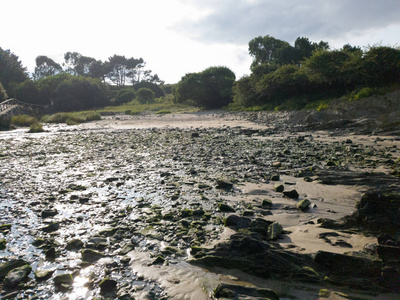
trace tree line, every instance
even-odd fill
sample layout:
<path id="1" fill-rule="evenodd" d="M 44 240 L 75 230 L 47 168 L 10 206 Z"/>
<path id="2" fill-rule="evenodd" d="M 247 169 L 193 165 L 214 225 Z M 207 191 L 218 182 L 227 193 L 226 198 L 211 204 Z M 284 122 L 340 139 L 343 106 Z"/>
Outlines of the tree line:
<path id="1" fill-rule="evenodd" d="M 233 105 L 240 107 L 260 106 L 266 108 L 285 107 L 290 101 L 293 108 L 303 108 L 307 103 L 317 100 L 340 97 L 349 93 L 366 88 L 374 88 L 388 86 L 400 83 L 400 50 L 393 47 L 381 46 L 372 46 L 363 51 L 360 47 L 347 44 L 338 50 L 330 48 L 328 43 L 323 41 L 316 43 L 311 42 L 308 38 L 302 37 L 297 38 L 293 46 L 288 43 L 267 35 L 263 37 L 257 37 L 249 42 L 249 52 L 253 59 L 251 67 L 251 74 L 243 77 L 233 85 Z"/>
<path id="2" fill-rule="evenodd" d="M 45 55 L 38 56 L 35 61 L 36 65 L 31 77 L 16 55 L 9 50 L 0 49 L 0 102 L 10 97 L 15 97 L 24 102 L 45 105 L 52 105 L 56 111 L 67 111 L 96 108 L 115 103 L 115 96 L 119 89 L 129 87 L 133 93 L 133 97 L 129 101 L 136 97 L 135 91 L 142 90 L 138 95 L 144 101 L 151 101 L 156 95 L 160 96 L 165 95 L 162 89 L 163 81 L 150 70 L 145 69 L 146 64 L 142 58 L 127 58 L 121 55 L 113 55 L 103 62 L 76 52 L 67 52 L 64 56 L 64 62 L 60 64 Z M 109 87 L 120 87 L 116 91 Z M 149 98 L 149 94 L 154 96 Z"/>
<path id="3" fill-rule="evenodd" d="M 250 67 L 251 73 L 236 80 L 235 75 L 228 67 L 220 66 L 207 68 L 203 71 L 184 75 L 178 83 L 168 87 L 169 93 L 173 93 L 173 98 L 176 103 L 188 103 L 208 109 L 220 108 L 228 105 L 232 108 L 244 109 L 255 106 L 267 109 L 291 107 L 301 108 L 313 101 L 340 97 L 355 91 L 366 89 L 372 91 L 377 88 L 400 83 L 400 49 L 387 46 L 374 46 L 363 49 L 347 44 L 340 49 L 331 49 L 326 41 L 314 42 L 305 37 L 298 37 L 292 45 L 285 41 L 267 35 L 254 38 L 249 43 L 249 53 L 253 60 Z M 13 94 L 21 100 L 32 103 L 47 104 L 54 102 L 58 110 L 74 110 L 98 107 L 108 104 L 120 105 L 136 98 L 142 103 L 148 103 L 159 97 L 163 97 L 167 88 L 159 78 L 150 71 L 144 69 L 145 63 L 142 58 L 138 59 L 115 55 L 104 62 L 73 52 L 67 52 L 64 56 L 64 62 L 60 64 L 45 56 L 37 57 L 35 71 L 31 80 L 28 76 L 26 70 L 15 55 L 9 51 L 0 49 L 0 101 Z M 126 86 L 128 81 L 132 86 Z"/>

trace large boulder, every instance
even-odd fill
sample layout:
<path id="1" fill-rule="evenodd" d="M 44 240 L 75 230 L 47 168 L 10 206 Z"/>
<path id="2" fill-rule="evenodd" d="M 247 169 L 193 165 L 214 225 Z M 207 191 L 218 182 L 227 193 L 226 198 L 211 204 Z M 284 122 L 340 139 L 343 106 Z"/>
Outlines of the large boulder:
<path id="1" fill-rule="evenodd" d="M 12 260 L 4 262 L 0 264 L 0 280 L 2 280 L 7 276 L 8 272 L 16 268 L 21 267 L 25 265 L 28 265 L 28 263 L 21 259 L 16 259 L 18 260 Z"/>
<path id="2" fill-rule="evenodd" d="M 26 265 L 19 267 L 9 271 L 3 282 L 5 288 L 13 288 L 17 287 L 20 283 L 26 281 L 28 277 L 32 270 L 32 267 L 29 265 Z"/>
<path id="3" fill-rule="evenodd" d="M 318 265 L 326 269 L 329 274 L 341 276 L 352 277 L 360 277 L 362 278 L 369 277 L 379 278 L 381 271 L 382 263 L 378 260 L 373 260 L 365 258 L 323 251 L 318 251 L 314 257 L 314 262 Z"/>

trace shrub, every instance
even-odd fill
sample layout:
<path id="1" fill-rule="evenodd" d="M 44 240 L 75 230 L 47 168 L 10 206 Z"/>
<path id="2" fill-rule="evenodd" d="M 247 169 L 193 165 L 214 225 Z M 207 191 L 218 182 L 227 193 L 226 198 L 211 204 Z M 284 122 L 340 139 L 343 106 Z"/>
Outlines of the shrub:
<path id="1" fill-rule="evenodd" d="M 23 115 L 17 115 L 12 117 L 11 120 L 11 124 L 18 126 L 28 127 L 38 121 L 35 117 L 25 114 Z"/>
<path id="2" fill-rule="evenodd" d="M 33 123 L 30 127 L 29 131 L 27 132 L 32 133 L 44 132 L 43 125 L 38 121 L 37 121 Z"/>
<path id="3" fill-rule="evenodd" d="M 175 98 L 175 102 L 180 103 L 187 103 L 188 100 L 192 100 L 198 106 L 210 109 L 221 108 L 226 106 L 232 102 L 233 96 L 232 89 L 235 79 L 235 75 L 228 67 L 211 67 L 200 73 L 194 73 L 186 74 L 174 88 L 173 91 Z"/>
<path id="4" fill-rule="evenodd" d="M 133 88 L 126 88 L 119 90 L 116 95 L 114 102 L 115 105 L 121 105 L 129 102 L 136 98 L 136 94 Z"/>
<path id="5" fill-rule="evenodd" d="M 154 102 L 155 97 L 155 93 L 151 90 L 147 88 L 140 88 L 136 93 L 138 100 L 141 104 L 149 104 Z"/>
<path id="6" fill-rule="evenodd" d="M 46 115 L 41 118 L 41 121 L 47 123 L 65 123 L 69 125 L 74 125 L 85 122 L 97 120 L 101 120 L 101 116 L 99 113 L 95 112 L 91 112 L 87 113 L 58 113 L 51 115 Z"/>
<path id="7" fill-rule="evenodd" d="M 154 92 L 155 96 L 155 98 L 164 97 L 166 94 L 163 88 L 159 85 L 152 82 L 146 81 L 142 81 L 138 83 L 137 82 L 134 86 L 134 89 L 137 91 L 142 88 L 146 88 L 151 90 Z"/>

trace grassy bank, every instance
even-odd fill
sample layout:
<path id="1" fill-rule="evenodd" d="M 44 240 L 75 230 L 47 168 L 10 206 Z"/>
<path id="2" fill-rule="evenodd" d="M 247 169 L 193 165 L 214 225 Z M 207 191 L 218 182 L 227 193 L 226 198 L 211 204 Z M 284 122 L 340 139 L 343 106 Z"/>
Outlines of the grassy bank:
<path id="1" fill-rule="evenodd" d="M 152 112 L 160 114 L 175 113 L 195 112 L 200 110 L 200 108 L 187 104 L 178 104 L 173 102 L 170 98 L 166 97 L 161 99 L 156 99 L 155 103 L 147 104 L 142 104 L 135 100 L 125 104 L 118 106 L 109 106 L 102 109 L 96 110 L 96 112 L 101 113 L 124 113 L 133 115 L 142 113 L 147 112 Z"/>
<path id="2" fill-rule="evenodd" d="M 46 115 L 41 118 L 41 121 L 45 123 L 65 123 L 69 125 L 74 125 L 90 121 L 99 120 L 101 119 L 101 115 L 97 112 L 71 112 L 69 113 L 58 113 L 50 115 Z"/>

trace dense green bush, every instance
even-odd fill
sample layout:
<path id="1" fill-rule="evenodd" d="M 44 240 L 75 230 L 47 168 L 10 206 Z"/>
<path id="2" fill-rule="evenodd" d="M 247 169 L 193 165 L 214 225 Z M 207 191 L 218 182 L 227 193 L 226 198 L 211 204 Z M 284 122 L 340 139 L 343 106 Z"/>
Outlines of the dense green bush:
<path id="1" fill-rule="evenodd" d="M 12 117 L 11 120 L 11 124 L 15 125 L 16 126 L 21 126 L 28 127 L 32 125 L 33 123 L 37 122 L 37 119 L 35 117 L 24 114 L 25 115 L 17 115 Z"/>
<path id="2" fill-rule="evenodd" d="M 200 73 L 194 73 L 186 74 L 174 88 L 173 92 L 175 98 L 175 102 L 182 103 L 192 102 L 201 107 L 212 109 L 224 107 L 231 103 L 233 98 L 233 93 L 232 89 L 235 79 L 235 75 L 228 67 L 211 67 Z"/>
<path id="3" fill-rule="evenodd" d="M 140 104 L 147 104 L 154 103 L 155 95 L 155 94 L 151 89 L 145 88 L 141 88 L 136 91 L 137 98 Z"/>
<path id="4" fill-rule="evenodd" d="M 133 88 L 125 88 L 118 91 L 113 102 L 113 104 L 117 105 L 121 105 L 129 102 L 136 98 L 136 94 Z"/>
<path id="5" fill-rule="evenodd" d="M 28 132 L 31 133 L 35 133 L 44 132 L 43 125 L 38 121 L 37 121 L 32 124 L 31 124 L 30 128 Z"/>
<path id="6" fill-rule="evenodd" d="M 156 98 L 164 97 L 166 94 L 163 88 L 159 85 L 155 83 L 147 81 L 142 81 L 133 85 L 134 88 L 136 92 L 137 91 L 142 88 L 146 88 L 152 90 L 154 93 Z"/>
<path id="7" fill-rule="evenodd" d="M 99 81 L 101 80 L 82 77 L 77 77 L 73 76 L 59 84 L 56 89 L 56 96 L 54 100 L 54 105 L 57 111 L 76 111 L 95 108 L 104 106 L 108 104 L 107 93 L 106 86 Z"/>
<path id="8" fill-rule="evenodd" d="M 81 76 L 76 76 L 64 73 L 46 77 L 37 81 L 28 80 L 19 84 L 16 88 L 16 97 L 23 102 L 46 105 L 54 105 L 54 108 L 58 111 L 73 111 L 96 108 L 109 104 L 107 97 L 107 86 L 98 79 L 89 78 Z"/>
<path id="9" fill-rule="evenodd" d="M 234 103 L 229 108 L 248 107 L 275 107 L 279 109 L 294 109 L 307 106 L 310 102 L 325 99 L 339 98 L 353 92 L 350 96 L 351 101 L 377 93 L 380 88 L 400 83 L 400 49 L 388 47 L 372 47 L 364 53 L 361 48 L 345 45 L 343 49 L 330 51 L 323 42 L 319 44 L 311 44 L 305 38 L 295 41 L 304 43 L 295 51 L 306 50 L 303 55 L 303 60 L 295 64 L 287 62 L 283 52 L 288 46 L 283 42 L 268 36 L 264 38 L 258 38 L 251 41 L 250 49 L 254 59 L 251 69 L 253 73 L 237 81 L 233 87 Z M 320 109 L 325 109 L 324 105 Z"/>

